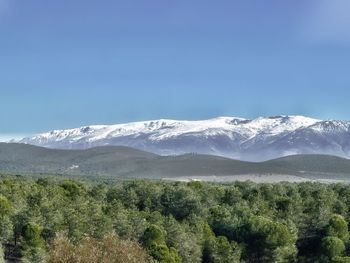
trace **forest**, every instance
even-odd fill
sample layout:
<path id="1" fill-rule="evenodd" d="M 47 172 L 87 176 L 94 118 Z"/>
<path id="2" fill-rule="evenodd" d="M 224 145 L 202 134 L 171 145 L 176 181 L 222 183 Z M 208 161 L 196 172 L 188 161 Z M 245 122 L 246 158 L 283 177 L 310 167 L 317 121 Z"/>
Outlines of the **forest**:
<path id="1" fill-rule="evenodd" d="M 350 185 L 343 184 L 297 183 L 258 184 L 250 182 L 239 182 L 227 184 L 208 183 L 196 181 L 187 183 L 150 180 L 106 180 L 102 178 L 88 179 L 42 176 L 38 177 L 2 175 L 0 179 L 0 262 L 86 263 L 90 262 L 113 263 L 143 262 L 178 263 L 203 262 L 207 263 L 264 262 L 332 262 L 343 263 L 350 262 L 350 246 L 348 226 L 350 219 Z"/>

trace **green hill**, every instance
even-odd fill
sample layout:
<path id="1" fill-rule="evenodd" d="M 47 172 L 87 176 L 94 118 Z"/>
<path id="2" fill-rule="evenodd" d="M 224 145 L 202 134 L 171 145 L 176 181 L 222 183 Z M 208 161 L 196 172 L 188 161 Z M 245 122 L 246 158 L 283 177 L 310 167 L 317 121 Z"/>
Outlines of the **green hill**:
<path id="1" fill-rule="evenodd" d="M 23 144 L 12 144 L 0 143 L 0 171 L 4 173 L 18 174 L 36 174 L 40 173 L 70 175 L 131 177 L 146 178 L 163 178 L 203 176 L 264 175 L 294 175 L 309 178 L 326 178 L 330 179 L 341 178 L 350 178 L 350 160 L 332 156 L 322 155 L 302 155 L 290 156 L 259 163 L 240 161 L 216 156 L 189 154 L 178 156 L 162 156 L 126 147 L 109 146 L 93 148 L 85 150 L 62 150 L 50 149 Z"/>

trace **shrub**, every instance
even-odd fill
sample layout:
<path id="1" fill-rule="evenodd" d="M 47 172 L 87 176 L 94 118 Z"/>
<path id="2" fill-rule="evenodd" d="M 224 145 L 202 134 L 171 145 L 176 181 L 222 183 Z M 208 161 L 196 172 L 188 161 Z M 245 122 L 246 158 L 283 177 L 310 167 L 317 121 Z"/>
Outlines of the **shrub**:
<path id="1" fill-rule="evenodd" d="M 141 248 L 140 245 L 134 242 L 119 239 L 115 234 L 110 234 L 105 236 L 100 240 L 90 237 L 85 237 L 79 244 L 74 244 L 63 234 L 58 234 L 49 250 L 49 263 L 89 263 L 93 262 L 106 263 L 144 263 L 149 262 L 149 257 L 144 249 Z"/>

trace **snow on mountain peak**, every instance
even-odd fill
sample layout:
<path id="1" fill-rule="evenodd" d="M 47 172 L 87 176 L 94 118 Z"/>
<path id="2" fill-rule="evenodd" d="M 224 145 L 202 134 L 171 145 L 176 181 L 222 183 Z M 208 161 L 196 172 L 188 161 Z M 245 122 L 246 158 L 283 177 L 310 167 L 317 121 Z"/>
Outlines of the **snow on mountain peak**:
<path id="1" fill-rule="evenodd" d="M 262 132 L 266 133 L 275 134 L 285 131 L 289 131 L 297 128 L 309 126 L 318 122 L 319 120 L 309 118 L 301 116 L 277 116 L 273 117 L 262 117 L 252 120 L 234 117 L 219 117 L 206 120 L 198 120 L 194 121 L 163 119 L 111 125 L 100 125 L 84 126 L 79 128 L 63 130 L 54 130 L 50 132 L 37 135 L 31 138 L 25 138 L 21 141 L 28 143 L 38 141 L 43 142 L 68 140 L 72 142 L 87 138 L 88 141 L 97 141 L 106 138 L 152 133 L 152 139 L 162 139 L 188 133 L 196 133 L 211 130 L 247 133 L 251 135 Z"/>
<path id="2" fill-rule="evenodd" d="M 206 120 L 179 120 L 163 119 L 111 125 L 98 125 L 84 126 L 76 129 L 56 130 L 20 140 L 19 142 L 54 148 L 61 148 L 78 149 L 106 145 L 115 145 L 128 146 L 161 154 L 179 154 L 191 152 L 214 154 L 248 160 L 258 160 L 281 156 L 288 152 L 313 153 L 332 153 L 343 156 L 350 155 L 350 122 L 338 121 L 326 121 L 300 116 L 290 115 L 292 116 L 280 115 L 282 116 L 260 117 L 253 120 L 235 117 L 219 117 Z"/>

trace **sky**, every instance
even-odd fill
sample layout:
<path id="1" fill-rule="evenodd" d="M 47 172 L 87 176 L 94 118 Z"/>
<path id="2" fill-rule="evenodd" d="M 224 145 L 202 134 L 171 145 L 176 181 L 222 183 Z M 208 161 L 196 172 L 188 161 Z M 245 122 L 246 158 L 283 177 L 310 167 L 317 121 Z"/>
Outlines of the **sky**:
<path id="1" fill-rule="evenodd" d="M 350 1 L 346 0 L 250 0 L 171 0 L 103 0 L 62 0 L 58 1 L 36 0 L 0 0 L 0 140 L 57 129 L 70 128 L 93 124 L 113 124 L 134 121 L 164 118 L 179 119 L 205 119 L 220 116 L 233 116 L 249 118 L 277 115 L 304 115 L 324 119 L 350 119 Z"/>

